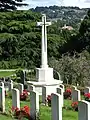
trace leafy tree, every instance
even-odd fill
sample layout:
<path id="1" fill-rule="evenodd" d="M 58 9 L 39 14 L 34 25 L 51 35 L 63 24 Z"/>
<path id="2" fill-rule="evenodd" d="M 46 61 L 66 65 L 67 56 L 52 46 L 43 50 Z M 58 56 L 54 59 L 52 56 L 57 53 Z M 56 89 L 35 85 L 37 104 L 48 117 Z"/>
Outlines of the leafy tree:
<path id="1" fill-rule="evenodd" d="M 28 4 L 23 3 L 22 4 L 23 0 L 0 0 L 0 11 L 7 11 L 16 10 L 18 6 L 19 7 L 20 7 L 24 5 L 25 6 Z"/>
<path id="2" fill-rule="evenodd" d="M 74 55 L 72 56 L 69 54 L 65 54 L 65 55 L 63 54 L 61 58 L 58 60 L 54 59 L 56 58 L 51 58 L 49 61 L 51 67 L 52 67 L 57 71 L 59 72 L 64 83 L 71 84 L 77 85 L 75 84 L 79 83 L 78 84 L 83 86 L 84 85 L 88 84 L 90 77 L 90 55 L 87 51 L 83 51 L 83 52 L 79 54 L 80 53 L 74 53 Z"/>

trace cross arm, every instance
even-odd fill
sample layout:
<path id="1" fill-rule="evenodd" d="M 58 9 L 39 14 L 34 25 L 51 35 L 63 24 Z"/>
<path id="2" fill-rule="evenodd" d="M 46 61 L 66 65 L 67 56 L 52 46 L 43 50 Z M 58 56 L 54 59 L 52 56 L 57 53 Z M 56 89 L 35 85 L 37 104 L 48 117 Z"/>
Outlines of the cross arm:
<path id="1" fill-rule="evenodd" d="M 42 26 L 44 24 L 41 22 L 37 22 L 37 26 Z"/>
<path id="2" fill-rule="evenodd" d="M 50 26 L 51 24 L 51 22 L 46 22 L 46 26 Z"/>

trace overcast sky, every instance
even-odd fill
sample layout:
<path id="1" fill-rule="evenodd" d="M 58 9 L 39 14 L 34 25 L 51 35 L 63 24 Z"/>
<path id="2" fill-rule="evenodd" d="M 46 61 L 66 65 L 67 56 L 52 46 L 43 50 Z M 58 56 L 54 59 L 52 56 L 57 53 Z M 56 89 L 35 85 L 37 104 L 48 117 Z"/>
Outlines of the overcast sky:
<path id="1" fill-rule="evenodd" d="M 90 0 L 25 0 L 24 2 L 29 4 L 29 6 L 27 7 L 22 7 L 18 9 L 24 9 L 35 8 L 37 6 L 50 6 L 55 5 L 62 6 L 60 5 L 65 6 L 77 6 L 81 8 L 90 8 Z"/>

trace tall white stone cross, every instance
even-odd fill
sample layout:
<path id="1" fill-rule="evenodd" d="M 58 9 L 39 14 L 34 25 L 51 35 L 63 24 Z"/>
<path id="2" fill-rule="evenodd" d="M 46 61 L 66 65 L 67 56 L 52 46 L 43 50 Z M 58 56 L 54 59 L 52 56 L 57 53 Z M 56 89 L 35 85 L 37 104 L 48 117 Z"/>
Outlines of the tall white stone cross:
<path id="1" fill-rule="evenodd" d="M 41 61 L 41 68 L 48 68 L 47 57 L 47 32 L 46 27 L 52 24 L 50 23 L 52 22 L 46 22 L 46 15 L 44 13 L 42 16 L 42 22 L 37 22 L 37 26 L 42 26 L 42 44 L 41 48 L 42 48 Z"/>

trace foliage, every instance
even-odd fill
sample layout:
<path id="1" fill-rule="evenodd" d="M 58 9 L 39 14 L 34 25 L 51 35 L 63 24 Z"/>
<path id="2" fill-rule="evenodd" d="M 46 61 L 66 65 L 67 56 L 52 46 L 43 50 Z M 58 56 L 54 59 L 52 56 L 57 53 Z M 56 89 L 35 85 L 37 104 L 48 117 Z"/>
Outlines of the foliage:
<path id="1" fill-rule="evenodd" d="M 41 48 L 41 29 L 40 27 L 36 27 L 36 22 L 41 20 L 41 15 L 38 13 L 34 13 L 29 10 L 27 11 L 21 11 L 5 12 L 1 12 L 0 15 L 0 68 L 8 69 L 9 68 L 19 68 L 17 67 L 33 69 L 36 67 L 34 66 L 38 67 L 40 66 L 40 62 L 41 54 L 40 56 Z M 60 58 L 60 55 L 59 48 L 63 46 L 63 45 L 69 38 L 71 34 L 72 33 L 67 31 L 67 35 L 66 37 L 64 33 L 60 33 L 60 29 L 56 27 L 59 26 L 56 24 L 58 23 L 53 23 L 51 27 L 49 28 L 48 29 L 48 56 L 49 58 L 53 56 L 57 58 Z M 68 36 L 69 34 L 69 37 L 67 37 Z M 54 25 L 55 27 L 53 27 Z M 37 61 L 36 59 L 37 57 Z M 65 40 L 64 38 L 65 37 Z"/>
<path id="2" fill-rule="evenodd" d="M 81 41 L 81 44 L 83 48 L 88 50 L 90 53 L 90 8 L 87 13 L 87 14 L 82 22 L 79 30 L 80 36 L 79 41 Z"/>
<path id="3" fill-rule="evenodd" d="M 36 27 L 36 21 L 40 21 L 39 20 L 41 16 L 39 15 L 41 14 L 33 13 L 30 11 L 14 11 L 12 12 L 0 12 L 0 68 L 8 69 L 9 68 L 18 68 L 19 66 L 23 68 L 23 67 L 26 68 L 26 67 L 28 68 L 32 67 L 31 68 L 36 65 L 37 67 L 37 63 L 39 63 L 38 59 L 37 61 L 33 58 L 39 58 L 40 56 L 40 55 L 38 56 L 39 52 L 40 53 L 40 39 L 39 31 L 40 29 Z"/>
<path id="4" fill-rule="evenodd" d="M 77 34 L 73 34 L 70 38 L 69 42 L 64 45 L 61 50 L 64 52 L 68 52 L 67 51 L 72 53 L 73 51 L 82 52 L 84 50 L 85 50 L 89 51 L 90 54 L 90 10 L 90 9 L 89 9 L 86 16 L 84 18 L 81 22 L 80 26 L 79 31 Z"/>
<path id="5" fill-rule="evenodd" d="M 20 3 L 24 1 L 22 0 L 8 0 L 10 1 L 6 0 L 2 1 L 4 0 L 0 0 L 0 11 L 7 11 L 16 10 L 19 5 L 20 7 L 24 5 L 24 6 L 28 4 L 22 3 Z"/>
<path id="6" fill-rule="evenodd" d="M 20 69 L 15 71 L 17 77 L 20 77 L 21 73 L 22 70 Z"/>
<path id="7" fill-rule="evenodd" d="M 74 53 L 74 55 L 72 56 L 69 54 L 62 55 L 61 59 L 57 60 L 54 58 L 50 59 L 50 66 L 54 68 L 54 69 L 60 73 L 61 77 L 61 79 L 62 79 L 64 83 L 69 84 L 73 84 L 77 85 L 78 84 L 83 86 L 89 84 L 89 82 L 88 82 L 90 78 L 90 73 L 89 75 L 90 71 L 90 54 L 86 51 L 81 52 L 83 53 Z"/>

